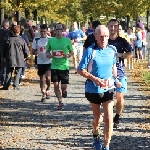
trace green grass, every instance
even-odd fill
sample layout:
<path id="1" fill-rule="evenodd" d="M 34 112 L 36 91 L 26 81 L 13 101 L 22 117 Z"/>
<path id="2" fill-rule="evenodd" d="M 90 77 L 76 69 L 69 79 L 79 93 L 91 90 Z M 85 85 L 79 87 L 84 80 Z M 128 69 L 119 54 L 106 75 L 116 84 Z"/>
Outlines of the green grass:
<path id="1" fill-rule="evenodd" d="M 142 76 L 146 83 L 149 84 L 150 84 L 150 72 L 148 71 L 146 71 L 142 73 Z"/>

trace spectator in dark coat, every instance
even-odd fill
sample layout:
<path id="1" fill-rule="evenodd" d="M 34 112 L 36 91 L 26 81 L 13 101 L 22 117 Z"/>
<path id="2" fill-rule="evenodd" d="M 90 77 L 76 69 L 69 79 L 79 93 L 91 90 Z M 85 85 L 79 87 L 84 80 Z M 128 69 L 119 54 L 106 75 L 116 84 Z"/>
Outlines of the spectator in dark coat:
<path id="1" fill-rule="evenodd" d="M 29 53 L 29 49 L 24 39 L 19 35 L 21 30 L 20 25 L 15 25 L 17 26 L 12 26 L 12 31 L 14 35 L 11 34 L 8 39 L 7 39 L 5 43 L 5 47 L 6 51 L 4 53 L 4 58 L 6 62 L 6 79 L 4 83 L 3 90 L 8 90 L 11 80 L 13 70 L 14 70 L 15 67 L 14 85 L 13 83 L 14 89 L 19 89 L 19 81 L 22 68 L 23 66 L 24 68 L 24 61 L 27 57 Z"/>
<path id="2" fill-rule="evenodd" d="M 6 75 L 6 65 L 4 61 L 3 54 L 4 50 L 5 52 L 4 45 L 4 41 L 8 38 L 9 34 L 9 27 L 10 25 L 8 20 L 4 20 L 2 24 L 2 26 L 0 30 L 0 84 L 3 85 L 4 83 L 4 82 Z"/>

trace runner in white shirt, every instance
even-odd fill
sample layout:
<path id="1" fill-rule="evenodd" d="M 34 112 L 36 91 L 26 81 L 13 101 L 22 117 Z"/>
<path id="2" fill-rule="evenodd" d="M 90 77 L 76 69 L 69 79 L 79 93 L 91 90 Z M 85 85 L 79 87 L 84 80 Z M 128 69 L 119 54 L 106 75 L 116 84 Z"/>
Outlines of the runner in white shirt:
<path id="1" fill-rule="evenodd" d="M 50 98 L 50 93 L 51 77 L 51 59 L 47 58 L 46 57 L 46 46 L 50 37 L 46 35 L 48 34 L 47 33 L 48 29 L 46 24 L 42 24 L 40 27 L 40 35 L 42 36 L 36 37 L 35 37 L 32 44 L 33 54 L 35 54 L 37 56 L 37 60 L 38 74 L 40 78 L 40 86 L 42 94 L 42 97 L 41 102 L 44 102 L 45 100 Z M 46 82 L 47 87 L 45 90 L 45 80 Z"/>

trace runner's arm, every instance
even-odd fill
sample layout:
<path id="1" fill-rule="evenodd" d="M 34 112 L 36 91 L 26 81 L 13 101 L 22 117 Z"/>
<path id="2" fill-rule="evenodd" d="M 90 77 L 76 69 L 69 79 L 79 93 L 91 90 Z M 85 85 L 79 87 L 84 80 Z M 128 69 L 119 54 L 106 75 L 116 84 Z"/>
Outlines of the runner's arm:
<path id="1" fill-rule="evenodd" d="M 34 37 L 32 44 L 32 54 L 35 55 L 35 53 L 37 50 L 37 44 L 35 40 L 35 39 Z"/>
<path id="2" fill-rule="evenodd" d="M 85 34 L 80 40 L 84 41 L 85 39 L 86 41 L 87 37 Z"/>
<path id="3" fill-rule="evenodd" d="M 120 89 L 122 86 L 122 84 L 119 80 L 117 76 L 117 69 L 116 64 L 114 64 L 112 69 L 113 71 L 113 77 L 115 82 Z"/>
<path id="4" fill-rule="evenodd" d="M 73 51 L 69 51 L 68 57 L 70 57 L 74 55 L 74 52 Z"/>
<path id="5" fill-rule="evenodd" d="M 114 64 L 112 69 L 113 73 L 113 77 L 116 78 L 117 78 L 117 69 L 116 64 Z"/>
<path id="6" fill-rule="evenodd" d="M 123 46 L 125 53 L 117 53 L 117 57 L 121 57 L 126 59 L 127 58 L 132 58 L 133 57 L 132 48 L 129 42 L 127 42 L 127 40 L 123 38 Z"/>
<path id="7" fill-rule="evenodd" d="M 69 53 L 67 54 L 68 56 L 68 58 L 74 55 L 74 53 L 71 41 L 70 39 L 68 43 L 68 47 Z"/>
<path id="8" fill-rule="evenodd" d="M 84 34 L 82 30 L 80 30 L 81 38 L 80 39 L 81 41 L 85 41 L 87 38 L 86 34 Z"/>
<path id="9" fill-rule="evenodd" d="M 133 53 L 132 52 L 129 52 L 125 53 L 121 54 L 123 53 L 117 53 L 117 57 L 119 58 L 120 57 L 127 59 L 125 58 L 132 58 L 133 57 Z"/>

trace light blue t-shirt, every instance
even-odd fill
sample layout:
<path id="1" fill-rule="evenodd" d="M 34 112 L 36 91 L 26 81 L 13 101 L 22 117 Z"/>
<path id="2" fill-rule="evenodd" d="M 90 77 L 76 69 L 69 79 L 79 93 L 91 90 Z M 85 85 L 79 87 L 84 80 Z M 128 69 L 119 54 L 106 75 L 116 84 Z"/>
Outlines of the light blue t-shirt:
<path id="1" fill-rule="evenodd" d="M 82 30 L 78 29 L 79 30 L 69 32 L 69 34 L 68 38 L 72 39 L 70 40 L 75 40 L 75 39 L 84 37 L 85 34 Z M 78 41 L 80 42 L 75 42 L 78 43 L 79 46 L 83 45 L 82 40 Z"/>
<path id="2" fill-rule="evenodd" d="M 93 32 L 93 30 L 91 29 L 87 29 L 86 34 L 88 36 L 92 34 Z"/>
<path id="3" fill-rule="evenodd" d="M 78 69 L 81 70 L 82 70 L 89 67 L 89 62 L 90 64 L 92 60 L 93 61 L 91 66 L 90 71 L 88 70 L 91 74 L 101 79 L 105 79 L 112 78 L 113 81 L 113 77 L 112 68 L 115 63 L 116 65 L 117 55 L 117 51 L 115 47 L 111 45 L 108 45 L 106 49 L 95 48 L 94 46 L 91 46 L 87 49 L 85 51 L 83 55 L 82 59 L 79 64 Z M 99 86 L 95 86 L 97 85 L 92 81 L 87 79 L 85 87 L 85 91 L 91 93 L 102 93 L 106 92 L 112 88 L 103 89 Z M 93 57 L 93 53 L 95 53 L 94 55 Z"/>
<path id="4" fill-rule="evenodd" d="M 136 44 L 138 48 L 142 48 L 142 33 L 140 32 L 138 32 L 136 36 L 137 36 L 137 39 Z"/>

